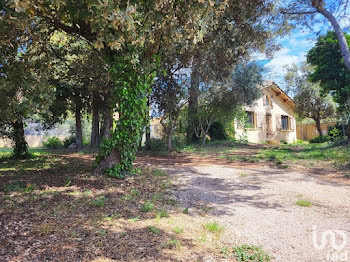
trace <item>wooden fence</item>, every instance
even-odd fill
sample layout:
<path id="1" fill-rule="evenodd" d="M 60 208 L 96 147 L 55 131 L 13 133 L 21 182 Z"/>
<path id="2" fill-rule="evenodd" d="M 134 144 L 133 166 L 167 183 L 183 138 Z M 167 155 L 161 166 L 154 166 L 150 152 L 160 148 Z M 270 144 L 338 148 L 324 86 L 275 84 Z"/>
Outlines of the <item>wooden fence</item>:
<path id="1" fill-rule="evenodd" d="M 309 140 L 319 135 L 319 134 L 315 125 L 316 124 L 303 124 L 297 123 L 296 127 L 297 135 L 297 139 L 304 140 Z M 329 122 L 325 123 L 322 123 L 321 126 L 322 132 L 324 135 L 327 134 L 329 125 L 330 126 L 335 126 L 336 124 L 336 122 Z"/>

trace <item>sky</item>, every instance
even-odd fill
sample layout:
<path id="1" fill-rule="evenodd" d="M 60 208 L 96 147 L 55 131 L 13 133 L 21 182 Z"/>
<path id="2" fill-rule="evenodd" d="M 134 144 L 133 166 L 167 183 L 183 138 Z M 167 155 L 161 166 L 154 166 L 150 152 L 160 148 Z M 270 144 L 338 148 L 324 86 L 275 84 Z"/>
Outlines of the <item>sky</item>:
<path id="1" fill-rule="evenodd" d="M 306 59 L 307 52 L 315 45 L 318 36 L 323 35 L 329 30 L 332 29 L 328 20 L 323 20 L 323 23 L 315 24 L 311 30 L 306 29 L 298 28 L 294 30 L 288 35 L 277 39 L 276 42 L 280 45 L 280 49 L 275 53 L 273 59 L 268 59 L 262 54 L 256 54 L 255 59 L 264 65 L 266 71 L 264 76 L 265 80 L 271 80 L 277 83 L 282 89 L 285 84 L 283 79 L 286 72 L 286 67 L 294 63 L 298 65 L 307 60 Z M 349 32 L 350 24 L 350 18 L 339 21 L 341 26 L 343 30 Z"/>

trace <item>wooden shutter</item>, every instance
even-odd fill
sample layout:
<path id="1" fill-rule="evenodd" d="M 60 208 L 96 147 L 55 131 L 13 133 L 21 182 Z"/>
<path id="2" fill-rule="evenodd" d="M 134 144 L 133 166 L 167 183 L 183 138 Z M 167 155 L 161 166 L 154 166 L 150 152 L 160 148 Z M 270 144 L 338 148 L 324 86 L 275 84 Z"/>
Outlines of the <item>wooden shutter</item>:
<path id="1" fill-rule="evenodd" d="M 290 125 L 290 130 L 294 131 L 296 127 L 295 126 L 295 119 L 293 117 L 289 117 Z"/>
<path id="2" fill-rule="evenodd" d="M 257 127 L 257 113 L 255 112 L 253 112 L 253 121 L 254 123 L 253 128 L 256 129 Z"/>
<path id="3" fill-rule="evenodd" d="M 282 115 L 276 115 L 276 128 L 277 130 L 281 130 L 282 129 L 281 116 Z"/>
<path id="4" fill-rule="evenodd" d="M 257 127 L 258 129 L 262 129 L 263 127 L 263 114 L 259 113 L 257 115 Z"/>

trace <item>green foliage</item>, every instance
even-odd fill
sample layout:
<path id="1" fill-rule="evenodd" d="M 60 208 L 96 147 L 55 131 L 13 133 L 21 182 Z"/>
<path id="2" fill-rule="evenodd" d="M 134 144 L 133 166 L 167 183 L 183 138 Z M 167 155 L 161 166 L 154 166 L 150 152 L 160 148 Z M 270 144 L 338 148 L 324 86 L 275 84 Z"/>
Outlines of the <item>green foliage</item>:
<path id="1" fill-rule="evenodd" d="M 350 72 L 345 65 L 341 54 L 338 40 L 334 32 L 330 31 L 324 36 L 319 37 L 314 47 L 308 51 L 307 62 L 314 66 L 314 70 L 309 79 L 314 82 L 319 82 L 322 88 L 324 93 L 331 93 L 335 100 L 339 105 L 339 109 L 343 111 L 348 103 L 350 98 Z M 346 39 L 348 44 L 350 44 L 350 35 L 345 34 Z"/>
<path id="2" fill-rule="evenodd" d="M 299 206 L 306 207 L 310 207 L 312 204 L 310 201 L 302 199 L 300 199 L 296 201 L 296 204 Z"/>
<path id="3" fill-rule="evenodd" d="M 113 95 L 116 99 L 118 105 L 117 110 L 119 114 L 119 118 L 115 129 L 110 138 L 103 140 L 100 146 L 100 150 L 97 158 L 97 162 L 103 161 L 107 156 L 111 154 L 112 150 L 116 150 L 120 156 L 120 163 L 108 170 L 108 174 L 113 177 L 123 178 L 129 173 L 132 168 L 135 157 L 138 147 L 138 142 L 142 132 L 148 120 L 148 114 L 147 97 L 151 91 L 150 86 L 156 74 L 142 73 L 135 69 L 135 65 L 129 61 L 120 57 L 115 57 L 112 63 L 111 74 L 114 80 L 115 84 L 113 91 Z"/>
<path id="4" fill-rule="evenodd" d="M 181 227 L 175 226 L 173 230 L 175 234 L 182 234 L 184 231 L 185 230 Z"/>
<path id="5" fill-rule="evenodd" d="M 140 210 L 143 212 L 148 212 L 153 211 L 155 207 L 153 203 L 149 201 L 145 202 L 141 207 Z"/>
<path id="6" fill-rule="evenodd" d="M 204 225 L 207 230 L 213 233 L 221 233 L 224 229 L 225 228 L 216 222 L 209 222 Z"/>
<path id="7" fill-rule="evenodd" d="M 341 130 L 337 129 L 339 128 L 333 127 L 331 128 L 329 128 L 328 131 L 328 135 L 332 141 L 336 139 L 337 138 L 342 136 L 342 134 Z"/>
<path id="8" fill-rule="evenodd" d="M 97 207 L 101 207 L 105 205 L 108 199 L 108 198 L 103 197 L 105 196 L 101 196 L 99 197 L 91 202 L 92 205 Z"/>
<path id="9" fill-rule="evenodd" d="M 43 142 L 43 146 L 47 148 L 54 149 L 61 148 L 65 145 L 62 142 L 59 138 L 54 136 L 55 137 L 52 137 L 48 138 L 46 142 Z"/>
<path id="10" fill-rule="evenodd" d="M 149 226 L 148 228 L 150 232 L 154 233 L 155 234 L 159 234 L 160 233 L 160 229 L 156 228 L 158 227 L 153 226 Z"/>
<path id="11" fill-rule="evenodd" d="M 248 261 L 259 262 L 265 262 L 269 261 L 273 258 L 264 252 L 260 247 L 251 245 L 240 245 L 242 246 L 237 246 L 233 247 L 233 257 L 239 261 L 250 262 Z"/>
<path id="12" fill-rule="evenodd" d="M 152 138 L 150 140 L 145 143 L 147 143 L 146 145 L 149 149 L 151 151 L 157 151 L 155 152 L 164 151 L 166 150 L 166 145 L 162 139 Z"/>
<path id="13" fill-rule="evenodd" d="M 179 248 L 181 245 L 180 241 L 176 239 L 172 239 L 167 242 L 163 244 L 163 248 Z"/>
<path id="14" fill-rule="evenodd" d="M 327 135 L 323 135 L 325 136 L 317 136 L 309 140 L 310 143 L 323 143 L 327 142 L 331 140 L 331 137 Z"/>
<path id="15" fill-rule="evenodd" d="M 222 123 L 218 122 L 214 122 L 210 127 L 208 133 L 209 137 L 210 135 L 211 140 L 226 140 L 227 138 L 227 137 L 224 125 Z"/>
<path id="16" fill-rule="evenodd" d="M 168 212 L 164 209 L 159 209 L 161 210 L 156 210 L 155 217 L 157 219 L 168 217 Z"/>

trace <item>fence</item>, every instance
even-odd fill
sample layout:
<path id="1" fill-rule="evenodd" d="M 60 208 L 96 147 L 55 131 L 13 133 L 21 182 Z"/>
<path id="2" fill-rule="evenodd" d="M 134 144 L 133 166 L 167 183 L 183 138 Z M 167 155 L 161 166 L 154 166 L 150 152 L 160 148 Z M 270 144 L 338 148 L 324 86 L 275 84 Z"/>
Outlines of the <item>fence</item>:
<path id="1" fill-rule="evenodd" d="M 296 127 L 297 135 L 297 139 L 304 140 L 309 140 L 319 135 L 319 132 L 318 132 L 316 127 L 315 124 L 302 124 L 298 123 Z M 325 123 L 322 123 L 321 126 L 322 132 L 324 135 L 327 134 L 329 125 L 330 126 L 332 126 L 336 125 L 336 122 L 329 122 Z"/>

